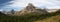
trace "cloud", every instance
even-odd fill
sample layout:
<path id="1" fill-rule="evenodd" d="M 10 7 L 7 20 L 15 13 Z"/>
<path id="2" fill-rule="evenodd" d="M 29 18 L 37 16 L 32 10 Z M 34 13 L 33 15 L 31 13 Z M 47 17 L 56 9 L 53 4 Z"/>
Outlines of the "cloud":
<path id="1" fill-rule="evenodd" d="M 53 6 L 51 7 L 46 7 L 49 9 L 60 9 L 60 6 Z"/>
<path id="2" fill-rule="evenodd" d="M 23 7 L 27 5 L 28 2 L 29 4 L 29 1 L 25 0 L 14 0 L 14 3 L 8 6 L 17 7 L 18 6 Z"/>
<path id="3" fill-rule="evenodd" d="M 0 4 L 5 3 L 13 0 L 0 0 Z"/>
<path id="4" fill-rule="evenodd" d="M 1 4 L 0 2 L 0 9 L 7 5 L 13 4 L 12 3 L 12 1 L 10 0 L 0 0 Z M 3 2 L 4 2 L 4 3 L 3 4 Z"/>
<path id="5" fill-rule="evenodd" d="M 36 6 L 40 7 L 41 5 L 50 6 L 59 6 L 60 5 L 60 1 L 54 0 L 14 0 L 14 3 L 9 6 L 11 6 L 15 7 L 18 6 L 23 7 L 27 5 L 29 3 L 31 3 L 35 5 Z"/>
<path id="6" fill-rule="evenodd" d="M 28 3 L 32 3 L 33 5 L 37 7 L 44 6 L 49 9 L 49 8 L 52 9 L 57 9 L 55 8 L 59 9 L 60 7 L 60 0 L 14 0 L 7 3 L 11 3 L 13 4 L 9 4 L 2 7 L 5 7 L 16 8 L 18 9 L 19 8 L 25 8 L 23 7 L 27 6 Z M 21 9 L 19 9 L 19 10 L 20 10 Z"/>

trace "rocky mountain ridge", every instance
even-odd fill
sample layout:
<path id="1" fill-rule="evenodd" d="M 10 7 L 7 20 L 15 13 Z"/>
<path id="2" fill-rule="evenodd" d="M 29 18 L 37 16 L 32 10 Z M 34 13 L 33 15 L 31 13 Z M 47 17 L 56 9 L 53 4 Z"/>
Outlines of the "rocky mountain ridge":
<path id="1" fill-rule="evenodd" d="M 21 15 L 19 14 L 24 14 L 36 12 L 39 13 L 37 12 L 42 13 L 46 13 L 48 12 L 44 9 L 35 9 L 38 7 L 36 7 L 31 3 L 29 3 L 28 6 L 27 6 L 22 10 L 16 13 L 16 14 Z"/>

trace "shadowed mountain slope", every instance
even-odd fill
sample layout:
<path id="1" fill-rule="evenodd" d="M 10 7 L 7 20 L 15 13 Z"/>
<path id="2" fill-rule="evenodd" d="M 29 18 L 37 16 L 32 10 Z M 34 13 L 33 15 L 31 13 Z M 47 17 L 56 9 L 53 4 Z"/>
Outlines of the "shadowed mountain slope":
<path id="1" fill-rule="evenodd" d="M 1 12 L 0 11 L 0 16 L 6 16 L 6 14 L 5 14 Z"/>

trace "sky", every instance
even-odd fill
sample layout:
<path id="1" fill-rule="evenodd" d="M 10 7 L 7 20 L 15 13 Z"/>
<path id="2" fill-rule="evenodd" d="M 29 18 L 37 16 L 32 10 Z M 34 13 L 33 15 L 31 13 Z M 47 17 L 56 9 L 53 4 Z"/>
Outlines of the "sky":
<path id="1" fill-rule="evenodd" d="M 13 9 L 16 10 L 20 10 L 24 8 L 29 4 L 27 3 L 31 3 L 35 6 L 41 8 L 53 9 L 60 9 L 60 0 L 0 0 L 0 11 L 5 10 L 9 10 Z"/>

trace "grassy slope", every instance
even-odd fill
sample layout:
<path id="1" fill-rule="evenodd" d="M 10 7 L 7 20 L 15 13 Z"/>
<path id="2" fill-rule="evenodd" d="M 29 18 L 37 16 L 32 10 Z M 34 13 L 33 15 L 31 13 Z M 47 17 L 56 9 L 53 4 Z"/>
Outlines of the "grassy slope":
<path id="1" fill-rule="evenodd" d="M 38 20 L 34 22 L 60 22 L 60 15 L 55 15 L 57 16 L 53 16 L 42 20 Z"/>

